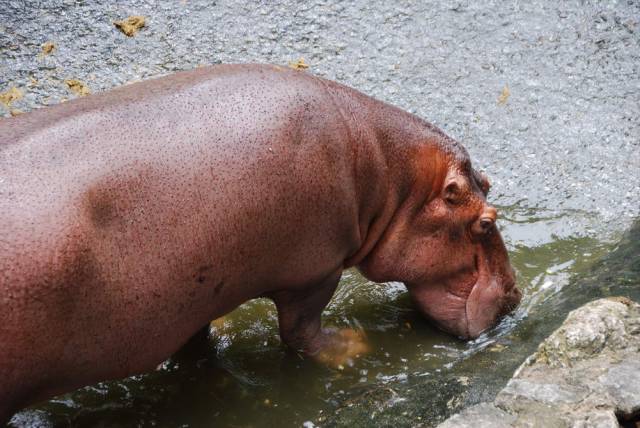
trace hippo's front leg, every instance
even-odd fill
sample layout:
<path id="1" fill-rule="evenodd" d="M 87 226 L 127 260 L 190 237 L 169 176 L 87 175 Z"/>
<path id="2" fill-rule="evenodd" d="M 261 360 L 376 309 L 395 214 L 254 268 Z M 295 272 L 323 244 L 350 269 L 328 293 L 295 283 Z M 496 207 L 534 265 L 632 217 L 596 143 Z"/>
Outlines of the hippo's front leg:
<path id="1" fill-rule="evenodd" d="M 299 290 L 284 290 L 275 293 L 271 296 L 277 306 L 280 332 L 281 339 L 290 347 L 305 354 L 322 363 L 333 367 L 337 367 L 345 364 L 355 357 L 368 352 L 369 348 L 365 340 L 363 333 L 352 329 L 344 329 L 322 328 L 321 321 L 321 313 L 330 300 L 337 286 L 341 275 L 341 270 L 315 285 Z"/>

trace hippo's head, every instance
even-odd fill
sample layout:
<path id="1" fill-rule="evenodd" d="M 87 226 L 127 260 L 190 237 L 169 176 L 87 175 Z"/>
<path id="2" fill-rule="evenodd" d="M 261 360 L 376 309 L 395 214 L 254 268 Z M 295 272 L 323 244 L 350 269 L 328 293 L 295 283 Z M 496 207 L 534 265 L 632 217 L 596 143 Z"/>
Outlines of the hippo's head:
<path id="1" fill-rule="evenodd" d="M 422 150 L 415 167 L 415 175 L 406 199 L 395 212 L 382 236 L 371 252 L 358 266 L 366 277 L 376 282 L 401 281 L 405 283 L 413 300 L 422 312 L 443 330 L 463 338 L 474 338 L 516 307 L 522 297 L 515 285 L 515 277 L 504 243 L 496 226 L 497 210 L 485 201 L 490 185 L 486 176 L 474 170 L 465 150 L 458 145 L 455 151 L 444 152 L 440 149 Z"/>

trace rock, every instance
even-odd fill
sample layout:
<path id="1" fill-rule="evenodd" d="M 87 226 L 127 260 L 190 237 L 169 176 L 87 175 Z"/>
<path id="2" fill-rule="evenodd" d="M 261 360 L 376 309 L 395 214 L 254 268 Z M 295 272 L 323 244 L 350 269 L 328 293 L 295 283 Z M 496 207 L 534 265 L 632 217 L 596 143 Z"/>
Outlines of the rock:
<path id="1" fill-rule="evenodd" d="M 640 326 L 640 319 L 630 320 L 625 320 L 628 308 L 625 303 L 610 299 L 590 303 L 584 306 L 584 310 L 573 311 L 568 317 L 564 324 L 543 343 L 534 357 L 535 361 L 548 364 L 552 367 L 570 367 L 578 361 L 591 358 L 606 349 L 611 350 L 617 350 L 624 349 L 630 341 L 630 334 Z"/>
<path id="2" fill-rule="evenodd" d="M 486 403 L 482 403 L 470 407 L 446 420 L 446 421 L 439 425 L 440 428 L 452 428 L 456 427 L 461 428 L 506 428 L 512 426 L 511 424 L 516 421 L 516 417 L 503 411 L 491 404 Z"/>
<path id="3" fill-rule="evenodd" d="M 560 427 L 619 427 L 621 422 L 634 427 L 640 420 L 640 305 L 626 298 L 607 298 L 591 302 L 570 313 L 564 323 L 539 346 L 537 351 L 518 368 L 509 382 L 499 393 L 492 404 L 485 403 L 473 406 L 448 419 L 439 427 L 468 426 Z"/>
<path id="4" fill-rule="evenodd" d="M 640 353 L 635 361 L 629 360 L 624 361 L 610 368 L 606 374 L 600 376 L 598 380 L 617 404 L 617 411 L 625 418 L 630 418 L 634 415 L 640 415 Z"/>
<path id="5" fill-rule="evenodd" d="M 620 424 L 616 416 L 613 411 L 602 411 L 594 410 L 593 412 L 585 414 L 584 419 L 575 421 L 572 426 L 572 428 L 619 428 Z"/>
<path id="6" fill-rule="evenodd" d="M 519 401 L 531 401 L 548 404 L 561 403 L 576 403 L 584 399 L 587 392 L 581 389 L 552 383 L 536 383 L 521 379 L 512 379 L 500 393 L 496 399 L 496 403 L 505 407 L 514 402 Z"/>

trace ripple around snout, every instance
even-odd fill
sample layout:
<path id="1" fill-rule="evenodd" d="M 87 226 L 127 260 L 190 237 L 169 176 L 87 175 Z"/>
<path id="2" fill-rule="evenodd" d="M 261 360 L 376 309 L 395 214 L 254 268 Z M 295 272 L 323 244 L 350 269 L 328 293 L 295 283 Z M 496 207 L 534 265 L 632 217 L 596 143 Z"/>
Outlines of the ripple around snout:
<path id="1" fill-rule="evenodd" d="M 273 304 L 264 298 L 252 301 L 212 324 L 210 337 L 195 340 L 152 373 L 85 388 L 16 415 L 10 426 L 23 427 L 40 424 L 57 426 L 106 424 L 110 426 L 151 425 L 158 423 L 169 426 L 247 425 L 259 420 L 267 424 L 294 426 L 310 421 L 318 425 L 340 425 L 359 418 L 393 415 L 408 425 L 423 420 L 439 420 L 464 403 L 478 401 L 496 391 L 517 366 L 575 303 L 577 292 L 583 299 L 596 291 L 578 292 L 572 279 L 576 273 L 584 271 L 610 249 L 609 245 L 587 237 L 561 236 L 563 216 L 536 211 L 529 221 L 518 213 L 518 207 L 504 207 L 503 233 L 523 296 L 518 308 L 502 318 L 498 324 L 471 341 L 462 341 L 440 331 L 423 318 L 413 306 L 403 285 L 399 283 L 381 285 L 369 282 L 355 271 L 347 271 L 325 314 L 326 324 L 364 329 L 373 351 L 340 370 L 330 370 L 316 365 L 283 348 L 278 337 L 276 312 Z M 554 236 L 543 236 L 551 230 Z"/>

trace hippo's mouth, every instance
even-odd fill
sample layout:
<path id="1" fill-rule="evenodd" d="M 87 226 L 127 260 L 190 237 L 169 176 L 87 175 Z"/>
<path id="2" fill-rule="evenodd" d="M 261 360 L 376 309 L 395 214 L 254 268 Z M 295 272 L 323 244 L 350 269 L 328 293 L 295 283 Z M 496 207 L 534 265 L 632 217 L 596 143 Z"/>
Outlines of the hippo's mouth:
<path id="1" fill-rule="evenodd" d="M 466 329 L 465 334 L 460 337 L 464 339 L 475 339 L 483 333 L 495 326 L 501 318 L 512 312 L 518 305 L 522 295 L 515 285 L 515 281 L 511 279 L 506 279 L 500 282 L 495 276 L 487 277 L 480 275 L 478 281 L 474 284 L 468 297 L 465 306 L 464 316 Z"/>
<path id="2" fill-rule="evenodd" d="M 455 281 L 450 280 L 423 280 L 416 283 L 406 283 L 408 289 L 412 298 L 424 316 L 442 331 L 460 338 L 465 339 L 469 337 L 469 298 L 474 289 L 482 286 L 482 281 L 478 272 L 467 272 L 464 283 L 459 278 Z"/>
<path id="3" fill-rule="evenodd" d="M 438 328 L 463 340 L 473 339 L 494 326 L 498 320 L 515 309 L 520 299 L 520 294 L 515 285 L 514 279 L 510 276 L 503 277 L 492 273 L 488 262 L 480 255 L 475 255 L 473 268 L 458 274 L 447 280 L 435 281 L 426 281 L 414 289 L 413 296 L 424 314 L 436 324 Z"/>

